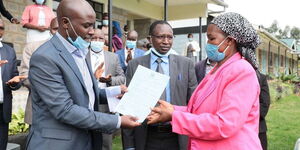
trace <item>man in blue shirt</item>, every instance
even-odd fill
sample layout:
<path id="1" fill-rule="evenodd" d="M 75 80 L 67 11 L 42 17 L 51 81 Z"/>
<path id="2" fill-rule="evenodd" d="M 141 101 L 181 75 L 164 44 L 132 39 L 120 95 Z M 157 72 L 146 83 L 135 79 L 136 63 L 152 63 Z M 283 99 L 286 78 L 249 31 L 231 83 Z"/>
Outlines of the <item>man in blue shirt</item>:
<path id="1" fill-rule="evenodd" d="M 116 54 L 118 54 L 120 63 L 122 68 L 125 73 L 127 68 L 128 62 L 135 58 L 137 58 L 144 55 L 145 51 L 136 47 L 137 40 L 138 38 L 138 34 L 137 32 L 133 30 L 128 33 L 128 35 L 126 39 L 126 44 L 125 48 L 117 51 L 116 50 Z"/>
<path id="2" fill-rule="evenodd" d="M 160 99 L 166 100 L 172 104 L 182 106 L 186 105 L 192 93 L 197 86 L 197 82 L 194 69 L 194 63 L 189 59 L 185 57 L 172 54 L 170 50 L 172 46 L 174 36 L 172 28 L 166 21 L 155 21 L 150 27 L 149 35 L 151 36 L 150 40 L 151 40 L 153 47 L 150 54 L 135 59 L 129 62 L 126 74 L 126 83 L 128 86 L 138 65 L 142 65 L 143 66 L 164 74 L 170 76 L 170 80 Z M 162 124 L 148 125 L 147 124 L 146 120 L 142 125 L 133 129 L 127 129 L 123 130 L 123 145 L 124 149 L 131 150 L 163 150 L 167 149 L 178 150 L 187 150 L 187 137 L 182 135 L 177 135 L 176 133 L 172 133 L 172 125 L 168 122 Z"/>

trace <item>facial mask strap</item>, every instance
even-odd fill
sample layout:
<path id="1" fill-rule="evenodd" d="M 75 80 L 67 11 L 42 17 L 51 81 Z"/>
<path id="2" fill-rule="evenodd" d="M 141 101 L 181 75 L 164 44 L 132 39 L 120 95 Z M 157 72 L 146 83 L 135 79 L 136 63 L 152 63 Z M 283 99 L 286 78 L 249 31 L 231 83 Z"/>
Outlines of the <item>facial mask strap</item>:
<path id="1" fill-rule="evenodd" d="M 78 38 L 78 35 L 74 29 L 72 24 L 69 18 L 66 19 L 69 21 L 69 22 L 73 31 Z M 68 34 L 68 32 L 66 33 Z M 69 36 L 70 35 L 68 35 L 68 36 Z"/>
<path id="2" fill-rule="evenodd" d="M 218 46 L 219 48 L 221 44 L 222 45 L 224 42 L 228 37 L 228 35 Z"/>

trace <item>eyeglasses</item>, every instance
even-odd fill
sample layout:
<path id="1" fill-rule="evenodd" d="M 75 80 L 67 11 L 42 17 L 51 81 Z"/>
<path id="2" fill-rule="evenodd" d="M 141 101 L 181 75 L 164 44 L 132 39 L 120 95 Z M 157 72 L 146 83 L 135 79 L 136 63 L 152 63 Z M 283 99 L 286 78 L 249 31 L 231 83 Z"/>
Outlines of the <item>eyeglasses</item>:
<path id="1" fill-rule="evenodd" d="M 174 36 L 168 35 L 151 35 L 151 37 L 154 37 L 160 40 L 162 40 L 166 38 L 169 40 L 173 40 L 174 38 Z"/>

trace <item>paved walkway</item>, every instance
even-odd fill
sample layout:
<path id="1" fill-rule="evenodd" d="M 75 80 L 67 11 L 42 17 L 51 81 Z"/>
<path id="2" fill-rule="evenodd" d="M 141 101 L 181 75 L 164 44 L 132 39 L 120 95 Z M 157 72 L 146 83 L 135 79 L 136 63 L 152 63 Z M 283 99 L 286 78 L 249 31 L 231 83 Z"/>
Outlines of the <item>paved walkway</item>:
<path id="1" fill-rule="evenodd" d="M 28 92 L 27 88 L 23 87 L 22 86 L 19 90 L 15 91 L 13 91 L 13 102 L 12 100 L 13 104 L 12 111 L 13 113 L 17 113 L 19 109 L 25 110 L 27 100 Z"/>

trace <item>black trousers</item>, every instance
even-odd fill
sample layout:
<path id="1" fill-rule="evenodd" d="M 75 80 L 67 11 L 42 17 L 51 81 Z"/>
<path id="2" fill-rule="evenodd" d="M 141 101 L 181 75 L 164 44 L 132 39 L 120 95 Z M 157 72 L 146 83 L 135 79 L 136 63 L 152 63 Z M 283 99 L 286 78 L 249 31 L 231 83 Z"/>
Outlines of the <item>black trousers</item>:
<path id="1" fill-rule="evenodd" d="M 168 132 L 157 132 L 149 131 L 148 129 L 147 134 L 147 138 L 146 143 L 145 150 L 177 150 L 181 149 L 179 147 L 178 136 L 176 133 Z"/>
<path id="2" fill-rule="evenodd" d="M 9 124 L 4 122 L 3 115 L 3 104 L 0 104 L 0 150 L 6 150 L 8 139 L 8 126 Z"/>
<path id="3" fill-rule="evenodd" d="M 266 132 L 261 132 L 263 133 L 259 133 L 259 137 L 263 150 L 267 150 L 267 146 L 268 144 L 267 140 L 267 136 Z"/>

